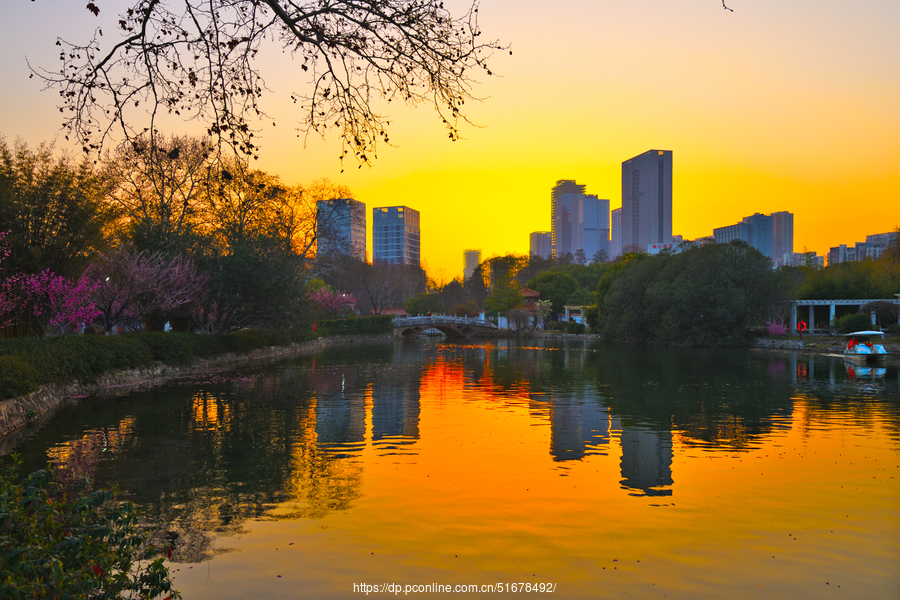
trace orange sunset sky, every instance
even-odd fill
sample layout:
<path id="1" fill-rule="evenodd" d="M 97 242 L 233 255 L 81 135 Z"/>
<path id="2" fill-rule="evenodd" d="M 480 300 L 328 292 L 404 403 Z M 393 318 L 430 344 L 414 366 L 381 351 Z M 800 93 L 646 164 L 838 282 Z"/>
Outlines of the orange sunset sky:
<path id="1" fill-rule="evenodd" d="M 275 50 L 259 63 L 272 93 L 262 99 L 278 126 L 264 128 L 259 167 L 300 185 L 324 177 L 348 187 L 370 208 L 402 204 L 421 211 L 423 261 L 431 276 L 446 280 L 461 274 L 463 249 L 480 247 L 483 257 L 509 252 L 528 253 L 528 232 L 549 229 L 550 188 L 558 179 L 575 179 L 616 208 L 621 205 L 621 162 L 651 148 L 673 150 L 673 232 L 693 239 L 756 212 L 790 211 L 795 214 L 795 252 L 806 248 L 823 254 L 832 246 L 863 241 L 866 235 L 894 230 L 900 222 L 900 5 L 889 0 L 863 0 L 853 3 L 830 0 L 733 0 L 725 12 L 718 0 L 644 0 L 640 2 L 483 0 L 479 13 L 484 36 L 510 45 L 514 55 L 497 52 L 491 64 L 498 77 L 483 76 L 474 93 L 485 101 L 466 105 L 474 125 L 462 128 L 462 141 L 450 142 L 443 126 L 429 105 L 413 109 L 390 105 L 392 147 L 382 146 L 371 169 L 347 162 L 341 174 L 339 138 L 297 138 L 298 115 L 288 93 L 303 90 L 302 70 Z M 82 2 L 66 0 L 6 0 L 0 25 L 0 82 L 0 135 L 34 144 L 58 138 L 57 92 L 43 91 L 38 79 L 29 79 L 26 58 L 35 65 L 57 68 L 56 36 L 75 42 L 87 41 L 98 25 L 112 42 L 116 15 L 130 4 L 123 0 L 102 0 L 100 17 L 91 16 Z M 446 3 L 459 15 L 467 4 L 452 0 Z M 193 131 L 189 124 L 174 133 Z"/>

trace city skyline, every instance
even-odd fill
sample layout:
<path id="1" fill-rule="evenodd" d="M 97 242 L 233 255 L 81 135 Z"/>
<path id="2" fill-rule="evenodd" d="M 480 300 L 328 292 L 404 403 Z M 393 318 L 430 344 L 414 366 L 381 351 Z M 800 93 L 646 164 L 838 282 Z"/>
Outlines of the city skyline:
<path id="1" fill-rule="evenodd" d="M 264 52 L 266 84 L 273 92 L 263 97 L 263 109 L 274 118 L 259 134 L 261 153 L 254 166 L 280 176 L 287 184 L 308 184 L 323 177 L 350 188 L 356 198 L 370 206 L 412 205 L 429 216 L 423 233 L 422 262 L 434 276 L 459 276 L 461 251 L 480 246 L 483 256 L 529 252 L 527 232 L 547 230 L 546 189 L 561 177 L 587 183 L 589 192 L 611 200 L 611 209 L 620 208 L 621 161 L 649 148 L 668 148 L 677 153 L 672 231 L 692 240 L 753 213 L 792 212 L 795 216 L 794 247 L 826 255 L 831 247 L 863 240 L 867 234 L 894 230 L 900 221 L 900 116 L 895 109 L 900 79 L 893 77 L 900 41 L 893 31 L 900 20 L 900 4 L 879 1 L 853 5 L 829 1 L 810 5 L 773 2 L 729 3 L 732 13 L 711 2 L 688 6 L 652 0 L 644 5 L 566 4 L 549 13 L 537 2 L 481 4 L 479 14 L 484 36 L 510 44 L 513 54 L 497 53 L 490 66 L 500 77 L 478 76 L 472 92 L 485 101 L 465 104 L 474 126 L 462 126 L 460 141 L 452 142 L 428 105 L 414 109 L 384 105 L 390 120 L 391 145 L 380 145 L 373 168 L 338 162 L 341 142 L 334 131 L 304 139 L 295 129 L 299 117 L 291 100 L 297 65 L 277 50 Z M 49 11 L 40 2 L 11 4 L 0 30 L 5 57 L 0 73 L 7 85 L 0 101 L 0 133 L 10 142 L 19 137 L 31 145 L 56 141 L 56 150 L 73 149 L 59 133 L 58 95 L 29 77 L 28 65 L 53 69 L 57 64 L 56 36 L 83 42 L 100 26 L 108 40 L 116 39 L 116 8 L 104 6 L 96 18 L 81 5 L 62 4 Z M 161 117 L 162 132 L 174 133 L 202 132 L 202 125 Z M 457 14 L 468 4 L 452 0 L 447 5 Z M 555 80 L 573 82 L 562 95 Z"/>

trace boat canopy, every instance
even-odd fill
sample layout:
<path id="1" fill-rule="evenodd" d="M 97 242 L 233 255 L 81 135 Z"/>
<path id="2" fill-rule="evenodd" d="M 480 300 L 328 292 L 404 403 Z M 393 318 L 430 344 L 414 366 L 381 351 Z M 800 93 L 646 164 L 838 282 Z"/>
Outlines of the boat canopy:
<path id="1" fill-rule="evenodd" d="M 873 336 L 873 335 L 880 336 L 884 336 L 884 332 L 871 330 L 867 330 L 865 331 L 861 331 L 845 334 L 845 337 L 852 337 Z"/>

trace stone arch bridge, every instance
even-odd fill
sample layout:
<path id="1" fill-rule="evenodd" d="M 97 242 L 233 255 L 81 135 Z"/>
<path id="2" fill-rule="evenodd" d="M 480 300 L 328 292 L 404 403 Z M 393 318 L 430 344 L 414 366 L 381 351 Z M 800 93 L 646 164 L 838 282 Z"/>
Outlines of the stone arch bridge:
<path id="1" fill-rule="evenodd" d="M 476 335 L 481 335 L 498 331 L 497 325 L 489 322 L 473 318 L 439 315 L 434 316 L 400 317 L 394 319 L 394 327 L 398 335 L 407 338 L 414 338 L 429 329 L 435 329 L 443 333 L 449 338 L 466 338 Z"/>

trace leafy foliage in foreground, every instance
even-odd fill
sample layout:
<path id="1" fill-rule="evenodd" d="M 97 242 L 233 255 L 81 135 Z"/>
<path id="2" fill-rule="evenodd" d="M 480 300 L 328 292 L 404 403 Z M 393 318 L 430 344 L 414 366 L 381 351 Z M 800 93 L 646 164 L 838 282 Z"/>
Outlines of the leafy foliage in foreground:
<path id="1" fill-rule="evenodd" d="M 138 517 L 131 503 L 114 502 L 109 491 L 88 491 L 89 480 L 84 479 L 70 489 L 53 480 L 53 474 L 47 470 L 35 471 L 18 483 L 18 464 L 14 463 L 0 473 L 0 598 L 155 598 L 166 594 L 168 598 L 181 598 L 172 588 L 167 568 L 138 529 Z"/>

